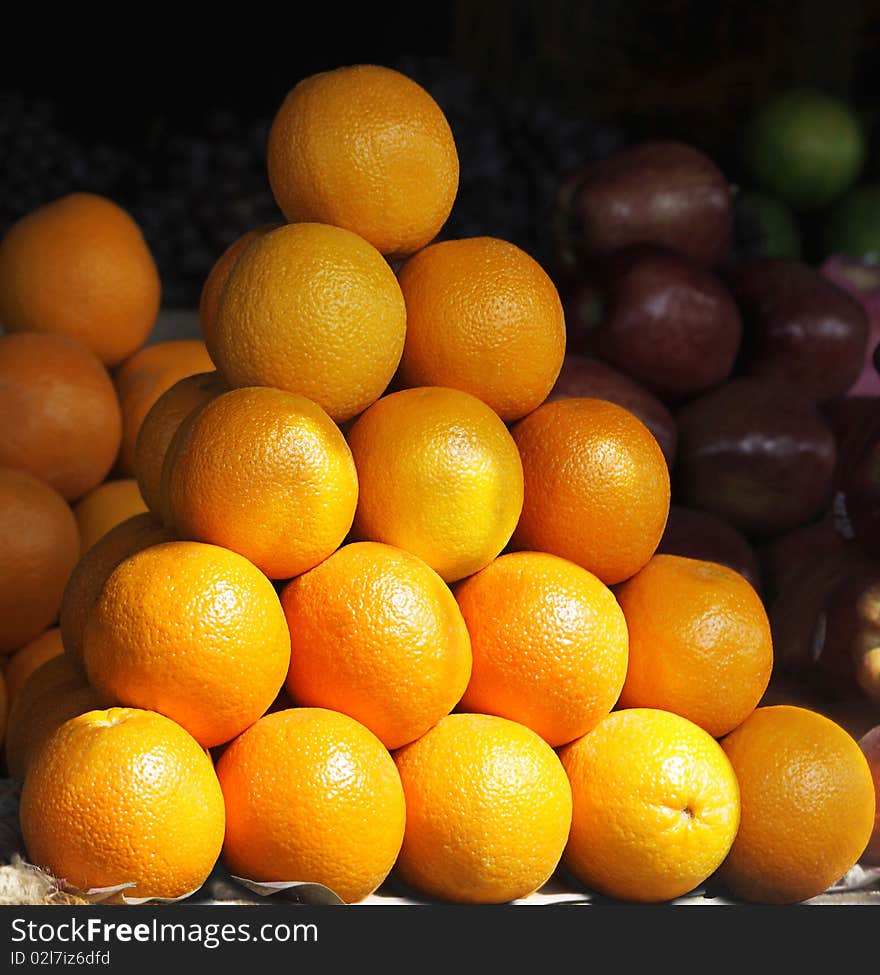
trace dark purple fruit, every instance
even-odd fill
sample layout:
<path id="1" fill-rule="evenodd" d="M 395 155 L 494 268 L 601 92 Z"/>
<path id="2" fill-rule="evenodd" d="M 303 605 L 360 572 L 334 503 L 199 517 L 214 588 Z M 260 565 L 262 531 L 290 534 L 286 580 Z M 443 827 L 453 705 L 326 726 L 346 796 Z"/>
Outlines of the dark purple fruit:
<path id="1" fill-rule="evenodd" d="M 706 266 L 718 264 L 728 256 L 732 235 L 732 210 L 729 183 L 712 160 L 693 146 L 673 140 L 651 140 L 623 149 L 574 171 L 560 186 L 557 202 L 560 248 L 571 266 L 575 255 L 581 262 L 604 256 L 633 243 L 653 243 L 669 247 Z"/>
<path id="2" fill-rule="evenodd" d="M 789 578 L 801 571 L 804 566 L 823 562 L 829 558 L 834 557 L 844 549 L 846 543 L 830 518 L 804 525 L 771 539 L 758 550 L 764 588 L 764 595 L 771 600 L 783 589 Z"/>
<path id="3" fill-rule="evenodd" d="M 672 505 L 670 509 L 665 530 L 658 547 L 657 552 L 718 563 L 729 567 L 743 575 L 756 591 L 761 592 L 762 586 L 760 565 L 756 553 L 743 535 L 721 518 L 708 512 Z"/>
<path id="4" fill-rule="evenodd" d="M 653 245 L 634 245 L 618 252 L 603 261 L 598 273 L 601 316 L 591 335 L 591 351 L 668 402 L 698 394 L 718 385 L 730 375 L 739 350 L 742 326 L 737 307 L 721 279 L 712 272 L 670 249 Z"/>
<path id="5" fill-rule="evenodd" d="M 835 436 L 837 447 L 837 460 L 834 481 L 834 517 L 839 532 L 847 538 L 853 538 L 864 551 L 880 559 L 880 396 L 849 396 L 834 400 L 824 406 L 824 414 Z"/>
<path id="6" fill-rule="evenodd" d="M 679 445 L 676 465 L 678 502 L 717 514 L 753 540 L 785 532 L 815 519 L 829 504 L 836 452 L 835 441 L 830 428 L 813 402 L 785 384 L 740 376 L 679 408 L 676 416 L 679 432 Z"/>
<path id="7" fill-rule="evenodd" d="M 748 375 L 789 382 L 814 401 L 821 402 L 846 393 L 859 376 L 865 361 L 869 324 L 865 310 L 855 298 L 814 269 L 800 262 L 778 258 L 758 258 L 737 264 L 728 271 L 726 280 L 743 318 L 743 341 L 738 371 Z"/>

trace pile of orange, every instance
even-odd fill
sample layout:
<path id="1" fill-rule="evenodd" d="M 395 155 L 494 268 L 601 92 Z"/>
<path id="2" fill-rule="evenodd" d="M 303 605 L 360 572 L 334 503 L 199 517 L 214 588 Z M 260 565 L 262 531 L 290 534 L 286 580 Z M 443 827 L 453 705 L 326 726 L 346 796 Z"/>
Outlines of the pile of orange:
<path id="1" fill-rule="evenodd" d="M 633 413 L 599 398 L 546 401 L 564 360 L 565 325 L 558 293 L 545 271 L 516 245 L 495 238 L 438 239 L 456 197 L 459 158 L 448 122 L 432 96 L 398 71 L 363 65 L 318 74 L 297 84 L 277 111 L 268 144 L 268 178 L 283 216 L 232 243 L 205 281 L 200 310 L 204 342 L 146 344 L 159 301 L 155 269 L 136 226 L 111 202 L 79 193 L 22 219 L 0 249 L 0 474 L 0 652 L 5 653 L 6 768 L 21 784 L 21 828 L 30 859 L 79 890 L 127 884 L 135 897 L 181 897 L 200 887 L 218 862 L 243 879 L 322 883 L 347 902 L 363 900 L 387 880 L 428 899 L 494 904 L 527 898 L 559 870 L 573 885 L 625 901 L 668 901 L 713 881 L 743 900 L 793 903 L 822 892 L 858 861 L 873 830 L 876 796 L 868 762 L 846 730 L 802 707 L 760 707 L 774 659 L 763 603 L 743 576 L 718 564 L 656 554 L 670 507 L 669 470 L 656 439 Z"/>

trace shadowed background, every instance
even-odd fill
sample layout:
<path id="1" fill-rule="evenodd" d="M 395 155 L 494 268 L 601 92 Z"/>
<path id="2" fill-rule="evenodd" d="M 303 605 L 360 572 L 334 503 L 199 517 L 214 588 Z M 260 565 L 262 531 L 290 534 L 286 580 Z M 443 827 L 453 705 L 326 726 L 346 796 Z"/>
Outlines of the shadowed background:
<path id="1" fill-rule="evenodd" d="M 551 260 L 549 222 L 560 175 L 635 138 L 651 135 L 678 136 L 708 151 L 734 182 L 738 175 L 737 135 L 750 110 L 773 89 L 790 84 L 811 84 L 854 101 L 871 124 L 877 109 L 880 2 L 840 0 L 831 7 L 818 0 L 755 2 L 567 0 L 456 0 L 427 6 L 391 2 L 360 12 L 312 9 L 307 24 L 254 8 L 187 29 L 168 19 L 90 23 L 81 16 L 66 23 L 53 14 L 51 35 L 35 15 L 11 14 L 0 78 L 0 234 L 17 218 L 42 203 L 79 188 L 103 193 L 129 209 L 142 227 L 159 263 L 167 307 L 195 307 L 203 279 L 220 252 L 244 231 L 279 218 L 265 175 L 265 142 L 272 116 L 288 90 L 303 76 L 345 64 L 370 61 L 398 68 L 425 85 L 445 110 L 455 135 L 462 162 L 460 193 L 445 235 L 493 234 L 514 241 L 546 265 Z"/>

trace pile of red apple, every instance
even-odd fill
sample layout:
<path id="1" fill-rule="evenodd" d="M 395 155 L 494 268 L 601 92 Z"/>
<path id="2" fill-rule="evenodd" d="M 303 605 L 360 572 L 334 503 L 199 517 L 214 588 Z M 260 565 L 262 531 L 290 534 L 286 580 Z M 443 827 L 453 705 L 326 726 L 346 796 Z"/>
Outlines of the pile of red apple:
<path id="1" fill-rule="evenodd" d="M 744 573 L 764 598 L 773 626 L 777 659 L 768 701 L 790 700 L 823 708 L 858 736 L 880 722 L 880 377 L 875 366 L 880 316 L 880 275 L 833 259 L 820 268 L 800 261 L 764 257 L 734 258 L 731 247 L 733 188 L 712 160 L 692 146 L 667 140 L 639 144 L 575 171 L 560 187 L 557 212 L 558 282 L 567 313 L 568 355 L 552 397 L 598 396 L 618 402 L 642 418 L 660 442 L 673 476 L 673 506 L 660 550 L 723 562 Z"/>

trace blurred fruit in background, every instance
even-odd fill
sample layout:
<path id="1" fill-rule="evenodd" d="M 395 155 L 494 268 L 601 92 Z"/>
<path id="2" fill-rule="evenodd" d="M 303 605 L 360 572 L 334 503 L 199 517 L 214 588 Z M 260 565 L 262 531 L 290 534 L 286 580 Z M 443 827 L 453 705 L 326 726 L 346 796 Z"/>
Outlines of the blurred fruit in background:
<path id="1" fill-rule="evenodd" d="M 870 839 L 861 859 L 865 863 L 871 866 L 880 866 L 880 724 L 873 727 L 860 738 L 858 742 L 868 762 L 874 784 L 876 803 L 874 825 Z"/>
<path id="2" fill-rule="evenodd" d="M 595 317 L 590 330 L 582 334 L 584 347 L 571 350 L 593 353 L 666 401 L 680 400 L 719 385 L 731 372 L 739 349 L 742 331 L 739 312 L 725 285 L 715 274 L 671 249 L 655 245 L 637 244 L 618 249 L 592 267 L 597 298 L 591 307 Z"/>
<path id="3" fill-rule="evenodd" d="M 84 553 L 111 529 L 121 522 L 135 515 L 146 512 L 146 505 L 134 478 L 125 479 L 105 481 L 79 499 L 73 509 L 79 529 L 81 542 L 81 552 Z"/>
<path id="4" fill-rule="evenodd" d="M 144 502 L 157 518 L 162 516 L 161 491 L 164 460 L 175 434 L 185 419 L 197 409 L 227 389 L 215 370 L 214 372 L 198 373 L 179 380 L 159 397 L 146 415 L 138 433 L 135 446 L 135 470 L 138 486 Z"/>
<path id="5" fill-rule="evenodd" d="M 732 215 L 728 182 L 714 162 L 696 147 L 680 142 L 657 140 L 632 145 L 572 171 L 559 186 L 555 226 L 558 264 L 565 271 L 572 271 L 581 263 L 611 253 L 629 244 L 654 243 L 670 248 L 707 267 L 726 258 L 731 243 Z"/>
<path id="6" fill-rule="evenodd" d="M 777 258 L 756 258 L 741 262 L 729 269 L 725 277 L 743 316 L 743 338 L 738 367 L 741 374 L 790 383 L 800 394 L 819 402 L 844 394 L 853 384 L 863 368 L 868 337 L 868 321 L 862 306 L 852 296 L 804 263 Z"/>
<path id="7" fill-rule="evenodd" d="M 24 682 L 9 713 L 4 751 L 4 759 L 10 776 L 18 785 L 22 784 L 33 759 L 52 734 L 68 719 L 107 704 L 107 700 L 89 684 L 84 675 L 67 655 L 56 655 L 37 667 Z"/>
<path id="8" fill-rule="evenodd" d="M 138 433 L 145 417 L 158 398 L 168 389 L 181 379 L 191 375 L 213 371 L 214 365 L 204 343 L 196 339 L 171 339 L 146 345 L 124 362 L 113 376 L 122 415 L 122 440 L 115 468 L 116 477 L 126 478 L 135 477 L 135 450 Z"/>
<path id="9" fill-rule="evenodd" d="M 27 471 L 54 487 L 67 501 L 73 501 L 99 484 L 110 471 L 120 445 L 121 431 L 120 407 L 109 375 L 101 362 L 88 347 L 69 336 L 49 333 L 21 333 L 0 335 L 0 463 Z"/>
<path id="10" fill-rule="evenodd" d="M 0 565 L 0 618 L 4 622 L 0 631 L 0 655 L 12 653 L 39 635 L 57 619 L 65 584 L 79 556 L 79 535 L 75 518 L 64 498 L 49 485 L 27 472 L 0 466 L 0 547 L 4 553 Z"/>
<path id="11" fill-rule="evenodd" d="M 0 321 L 7 332 L 33 331 L 62 333 L 83 342 L 107 367 L 114 367 L 142 346 L 151 332 L 159 309 L 161 286 L 155 263 L 138 225 L 127 212 L 110 200 L 92 193 L 73 193 L 26 214 L 8 230 L 0 243 Z"/>
<path id="12" fill-rule="evenodd" d="M 845 538 L 853 539 L 864 552 L 880 558 L 880 397 L 856 396 L 837 399 L 824 407 L 824 414 L 830 425 L 836 440 L 838 457 L 834 477 L 834 517 L 837 528 Z"/>
<path id="13" fill-rule="evenodd" d="M 805 561 L 790 571 L 780 585 L 769 604 L 777 673 L 795 676 L 803 680 L 815 691 L 828 698 L 852 697 L 856 689 L 851 664 L 838 654 L 824 653 L 828 603 L 837 587 L 867 562 L 862 553 L 850 544 L 842 544 L 837 550 L 827 553 L 820 559 Z"/>
<path id="14" fill-rule="evenodd" d="M 732 255 L 737 261 L 753 257 L 774 257 L 801 260 L 803 250 L 802 233 L 795 213 L 779 198 L 767 193 L 751 189 L 737 191 L 733 197 L 734 217 L 734 227 Z"/>
<path id="15" fill-rule="evenodd" d="M 759 187 L 779 197 L 798 212 L 808 212 L 829 204 L 852 186 L 862 171 L 866 152 L 865 137 L 860 119 L 847 102 L 819 90 L 797 88 L 778 92 L 759 105 L 748 125 L 743 141 L 743 160 L 746 170 Z"/>
<path id="16" fill-rule="evenodd" d="M 19 691 L 31 673 L 47 660 L 64 652 L 59 626 L 53 626 L 48 629 L 6 658 L 2 673 L 5 684 L 8 708 L 11 708 Z"/>
<path id="17" fill-rule="evenodd" d="M 880 344 L 880 265 L 868 260 L 849 258 L 832 251 L 819 268 L 822 274 L 849 293 L 860 302 L 868 318 L 868 335 L 862 368 L 855 381 L 847 391 L 849 395 L 880 396 L 880 375 L 875 364 Z M 878 227 L 880 227 L 880 216 L 878 216 Z"/>
<path id="18" fill-rule="evenodd" d="M 827 253 L 865 262 L 876 265 L 880 258 L 880 183 L 873 182 L 857 185 L 835 202 L 826 214 L 824 240 Z"/>
<path id="19" fill-rule="evenodd" d="M 797 573 L 807 565 L 822 564 L 829 557 L 834 557 L 846 543 L 835 527 L 832 519 L 826 515 L 820 520 L 803 525 L 778 535 L 761 545 L 758 550 L 764 588 L 765 599 L 769 604 L 783 588 L 793 573 Z"/>
<path id="20" fill-rule="evenodd" d="M 680 437 L 675 473 L 679 500 L 686 505 L 714 512 L 752 539 L 774 535 L 801 525 L 816 517 L 829 502 L 835 463 L 835 442 L 831 429 L 812 401 L 795 389 L 781 382 L 738 376 L 684 405 L 675 413 Z"/>
<path id="21" fill-rule="evenodd" d="M 834 590 L 828 603 L 822 643 L 814 643 L 814 656 L 834 656 L 841 661 L 841 668 L 848 668 L 859 688 L 870 701 L 880 706 L 880 562 L 874 562 L 855 571 Z"/>

